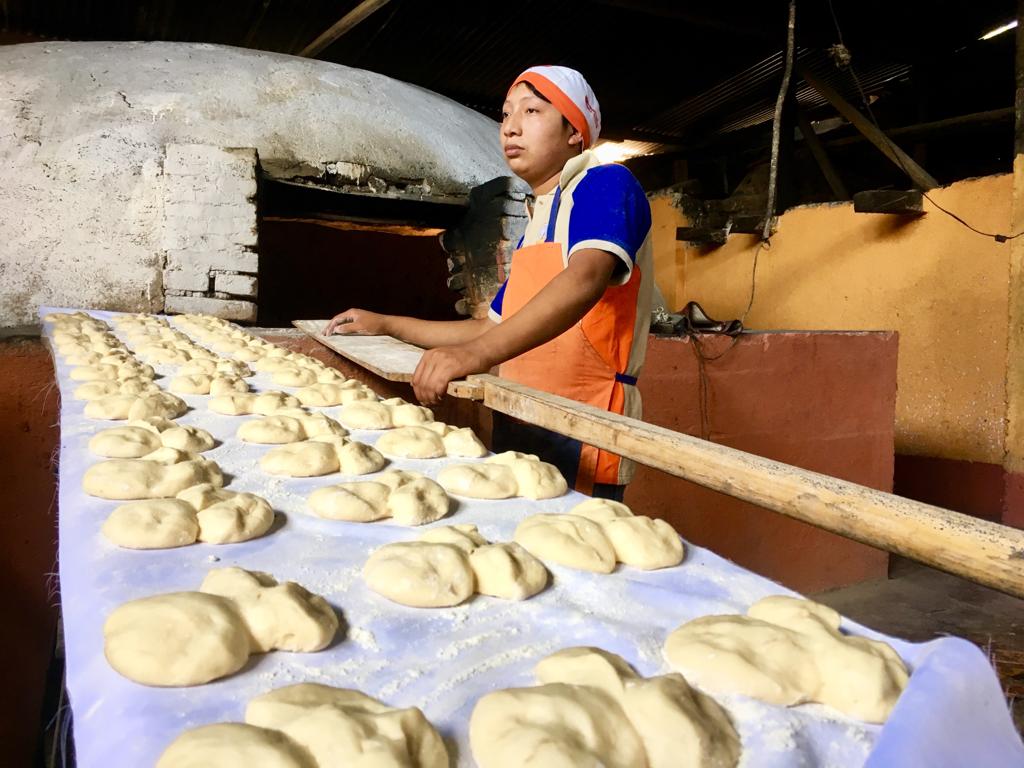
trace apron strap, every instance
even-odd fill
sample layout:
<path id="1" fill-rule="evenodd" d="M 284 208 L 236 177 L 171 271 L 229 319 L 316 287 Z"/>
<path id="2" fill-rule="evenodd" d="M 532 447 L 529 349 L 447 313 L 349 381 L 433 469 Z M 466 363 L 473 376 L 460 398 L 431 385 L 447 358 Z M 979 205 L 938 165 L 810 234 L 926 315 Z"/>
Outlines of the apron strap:
<path id="1" fill-rule="evenodd" d="M 555 230 L 560 203 L 561 187 L 556 188 L 549 218 L 546 235 L 545 242 L 555 242 Z"/>
<path id="2" fill-rule="evenodd" d="M 638 380 L 636 376 L 634 376 L 623 373 L 615 372 L 615 381 L 634 386 L 636 385 Z"/>

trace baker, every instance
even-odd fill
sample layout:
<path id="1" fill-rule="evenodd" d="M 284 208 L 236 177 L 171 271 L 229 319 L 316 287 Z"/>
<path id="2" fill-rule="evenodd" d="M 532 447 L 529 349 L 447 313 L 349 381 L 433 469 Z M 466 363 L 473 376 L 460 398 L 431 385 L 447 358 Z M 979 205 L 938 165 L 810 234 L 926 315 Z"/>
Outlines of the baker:
<path id="1" fill-rule="evenodd" d="M 440 401 L 450 381 L 500 365 L 501 377 L 612 412 L 639 418 L 642 403 L 636 385 L 644 358 L 649 325 L 653 284 L 650 207 L 641 186 L 625 166 L 601 163 L 591 151 L 601 128 L 600 104 L 580 72 L 560 66 L 535 66 L 518 75 L 508 92 L 502 109 L 501 142 L 509 168 L 532 187 L 534 201 L 527 204 L 528 225 L 513 255 L 507 279 L 494 298 L 487 318 L 452 321 L 429 321 L 408 317 L 381 315 L 353 307 L 333 317 L 324 333 L 390 335 L 426 349 L 411 382 L 419 401 L 430 406 Z M 559 467 L 570 486 L 593 496 L 621 499 L 633 469 L 629 461 L 578 441 L 494 412 L 493 449 L 530 452 Z"/>

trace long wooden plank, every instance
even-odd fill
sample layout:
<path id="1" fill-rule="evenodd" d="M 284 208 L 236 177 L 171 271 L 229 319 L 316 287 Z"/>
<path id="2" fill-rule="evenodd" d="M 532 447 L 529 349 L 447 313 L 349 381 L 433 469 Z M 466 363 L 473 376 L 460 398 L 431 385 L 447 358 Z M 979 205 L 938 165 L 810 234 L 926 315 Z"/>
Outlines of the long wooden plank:
<path id="1" fill-rule="evenodd" d="M 326 336 L 322 334 L 328 320 L 294 320 L 293 325 L 333 351 L 386 380 L 409 383 L 425 350 L 389 336 L 330 335 Z M 482 399 L 483 390 L 481 385 L 461 380 L 449 383 L 448 393 L 453 396 L 466 399 Z"/>
<path id="2" fill-rule="evenodd" d="M 492 409 L 610 451 L 699 484 L 855 540 L 899 554 L 1015 596 L 1024 597 L 1024 531 L 1018 530 L 785 464 L 608 412 L 487 375 L 469 377 L 484 387 L 484 404 Z"/>

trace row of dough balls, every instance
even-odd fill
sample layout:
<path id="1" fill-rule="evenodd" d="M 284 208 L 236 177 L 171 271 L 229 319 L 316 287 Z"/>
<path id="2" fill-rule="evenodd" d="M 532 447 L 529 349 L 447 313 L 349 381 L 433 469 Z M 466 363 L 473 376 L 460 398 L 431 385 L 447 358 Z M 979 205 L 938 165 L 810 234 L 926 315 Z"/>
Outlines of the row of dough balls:
<path id="1" fill-rule="evenodd" d="M 394 602 L 413 607 L 447 607 L 460 604 L 476 593 L 512 600 L 524 600 L 542 591 L 547 586 L 549 574 L 544 565 L 517 543 L 489 543 L 473 525 L 455 525 L 428 530 L 415 541 L 387 544 L 374 551 L 364 565 L 363 574 L 366 583 L 372 590 Z"/>
<path id="2" fill-rule="evenodd" d="M 472 755 L 478 768 L 546 768 L 550 766 L 617 766 L 623 768 L 735 768 L 741 755 L 741 741 L 727 713 L 716 700 L 692 687 L 680 673 L 643 678 L 623 658 L 595 647 L 566 648 L 542 659 L 534 668 L 538 686 L 500 690 L 481 697 L 474 706 L 468 727 Z"/>
<path id="3" fill-rule="evenodd" d="M 205 483 L 187 488 L 175 497 L 134 501 L 118 506 L 108 517 L 101 529 L 105 537 L 118 546 L 131 549 L 161 549 L 181 547 L 199 542 L 214 544 L 239 543 L 263 536 L 273 526 L 274 512 L 266 500 L 254 494 L 231 491 Z"/>
<path id="4" fill-rule="evenodd" d="M 261 470 L 270 475 L 290 477 L 315 477 L 337 473 L 348 475 L 362 475 L 377 472 L 385 466 L 387 461 L 374 447 L 339 435 L 326 434 L 300 442 L 281 445 L 270 450 L 262 456 L 259 462 Z"/>
<path id="5" fill-rule="evenodd" d="M 490 457 L 481 463 L 453 465 L 442 470 L 438 476 L 438 481 L 450 494 L 472 498 L 491 499 L 503 499 L 517 496 L 538 500 L 553 498 L 564 495 L 568 489 L 565 479 L 554 465 L 539 460 L 538 456 L 512 451 L 508 451 Z"/>
<path id="6" fill-rule="evenodd" d="M 450 768 L 449 755 L 441 737 L 418 708 L 393 708 L 356 690 L 336 688 L 314 683 L 300 683 L 274 690 L 254 698 L 247 705 L 243 723 L 222 723 L 203 726 L 184 732 L 167 747 L 156 764 L 156 768 L 194 768 L 198 766 L 257 766 L 263 768 L 325 768 L 342 765 L 388 768 Z"/>
<path id="7" fill-rule="evenodd" d="M 651 570 L 675 566 L 683 561 L 684 546 L 677 532 L 664 520 L 634 515 L 628 506 L 620 502 L 596 498 L 579 504 L 564 514 L 538 514 L 527 517 L 519 523 L 514 534 L 514 540 L 541 559 L 573 568 L 600 573 L 611 573 L 618 562 L 638 569 Z"/>
<path id="8" fill-rule="evenodd" d="M 704 616 L 683 624 L 669 635 L 662 650 L 670 665 L 702 689 L 715 694 L 740 694 L 785 707 L 813 701 L 832 707 L 849 716 L 873 723 L 885 722 L 910 678 L 905 664 L 892 647 L 883 642 L 843 634 L 840 630 L 841 616 L 833 609 L 809 600 L 786 596 L 769 596 L 753 604 L 744 615 Z"/>
<path id="9" fill-rule="evenodd" d="M 71 365 L 91 365 L 101 362 L 105 356 L 111 355 L 110 364 L 121 361 L 125 349 L 123 343 L 111 332 L 110 325 L 85 313 L 50 313 L 44 317 L 44 322 L 52 326 L 51 342 L 64 361 Z"/>
<path id="10" fill-rule="evenodd" d="M 118 421 L 129 420 L 138 421 L 153 417 L 159 417 L 170 420 L 175 419 L 185 414 L 189 409 L 188 404 L 179 397 L 168 392 L 158 391 L 150 394 L 111 394 L 88 400 L 83 411 L 84 415 L 88 418 L 99 420 Z"/>
<path id="11" fill-rule="evenodd" d="M 335 611 L 325 600 L 293 582 L 278 583 L 270 574 L 231 567 L 209 571 L 197 591 L 163 594 L 126 602 L 111 613 L 104 624 L 104 652 L 109 663 L 119 674 L 142 685 L 170 687 L 200 685 L 241 670 L 251 654 L 273 651 L 316 652 L 331 644 L 339 624 Z"/>
<path id="12" fill-rule="evenodd" d="M 367 523 L 389 518 L 402 525 L 417 526 L 437 521 L 448 515 L 451 500 L 440 485 L 420 473 L 401 470 L 392 470 L 375 475 L 372 480 L 342 483 L 319 488 L 310 495 L 307 501 L 308 508 L 316 516 L 325 519 Z"/>

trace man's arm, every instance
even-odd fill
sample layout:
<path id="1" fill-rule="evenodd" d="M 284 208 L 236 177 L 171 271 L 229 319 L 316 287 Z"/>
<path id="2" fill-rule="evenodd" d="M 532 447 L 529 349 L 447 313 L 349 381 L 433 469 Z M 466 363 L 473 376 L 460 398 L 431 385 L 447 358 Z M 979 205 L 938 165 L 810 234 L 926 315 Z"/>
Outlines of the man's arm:
<path id="1" fill-rule="evenodd" d="M 573 254 L 566 269 L 560 273 L 518 312 L 480 335 L 463 342 L 433 349 L 424 354 L 414 374 L 412 383 L 418 399 L 426 405 L 436 404 L 446 392 L 448 383 L 471 373 L 485 372 L 495 365 L 515 357 L 560 335 L 581 319 L 599 300 L 608 286 L 619 260 L 617 256 L 598 249 L 584 249 Z"/>
<path id="2" fill-rule="evenodd" d="M 495 325 L 489 318 L 470 319 L 455 321 L 430 321 L 409 317 L 378 314 L 360 309 L 354 308 L 338 314 L 329 322 L 324 331 L 324 335 L 329 336 L 335 333 L 346 335 L 389 335 L 415 345 L 430 349 L 435 347 L 468 344 Z"/>

